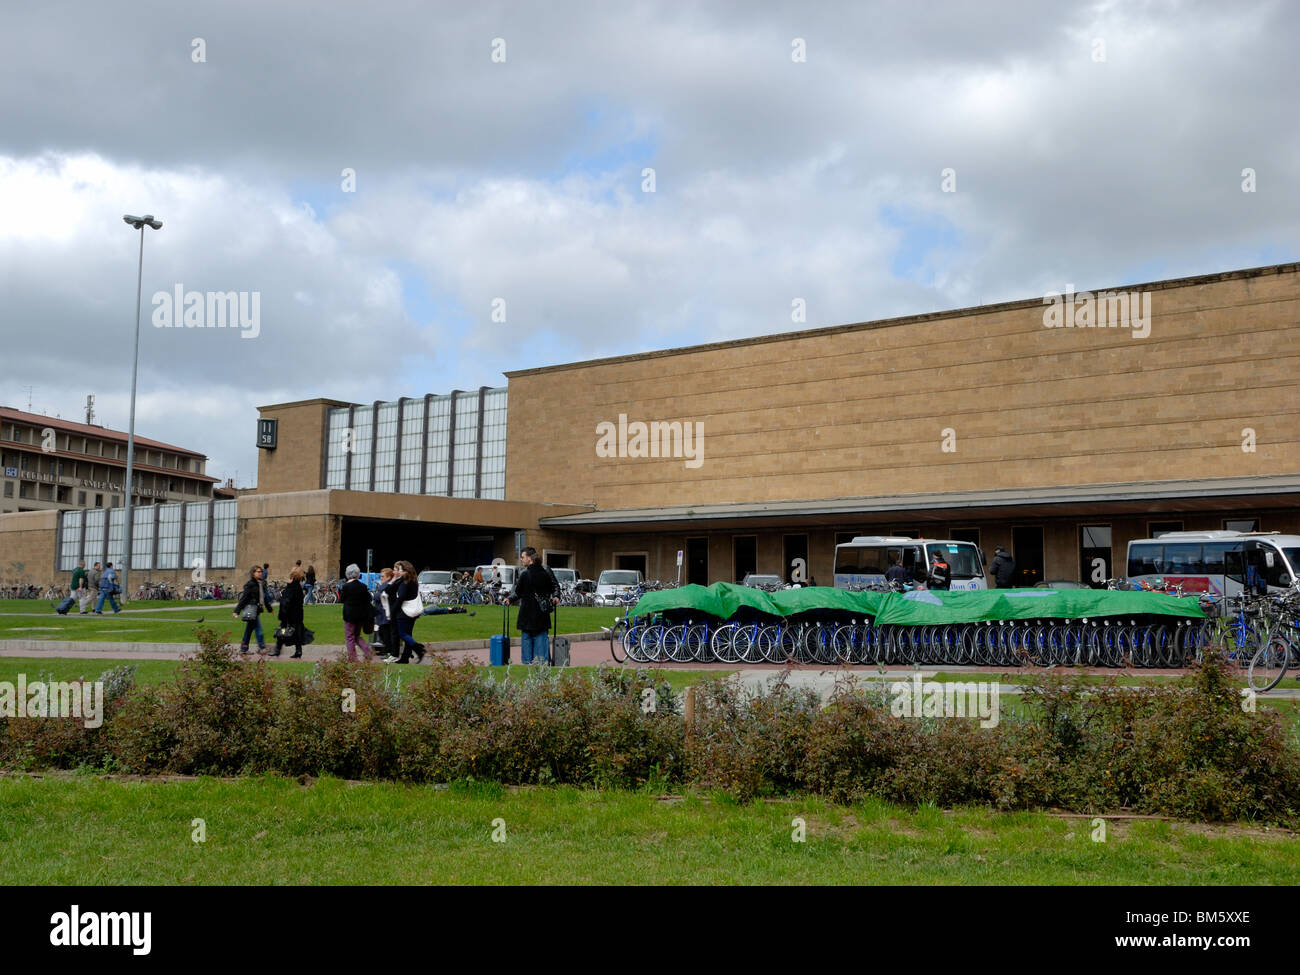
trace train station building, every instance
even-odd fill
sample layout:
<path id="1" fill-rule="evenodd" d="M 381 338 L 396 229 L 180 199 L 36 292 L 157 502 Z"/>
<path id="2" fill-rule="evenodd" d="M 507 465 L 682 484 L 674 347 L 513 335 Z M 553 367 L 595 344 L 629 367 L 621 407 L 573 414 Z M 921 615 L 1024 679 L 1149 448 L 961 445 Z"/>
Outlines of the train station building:
<path id="1" fill-rule="evenodd" d="M 957 538 L 1014 552 L 1019 584 L 1123 575 L 1127 542 L 1173 530 L 1240 529 L 1300 534 L 1300 263 L 1074 293 L 1064 282 L 1060 292 L 1019 301 L 509 372 L 504 385 L 362 405 L 324 398 L 262 406 L 255 422 L 260 445 L 257 489 L 235 499 L 226 567 L 206 563 L 216 576 L 239 577 L 244 565 L 313 562 L 319 575 L 336 574 L 349 562 L 456 568 L 514 556 L 520 533 L 554 565 L 570 565 L 587 577 L 607 568 L 638 568 L 649 578 L 676 579 L 693 582 L 736 581 L 750 571 L 786 575 L 799 558 L 817 580 L 830 583 L 836 542 L 864 534 Z M 0 574 L 20 561 L 39 583 L 67 576 L 78 550 L 63 516 L 52 511 L 0 516 Z M 192 559 L 183 539 L 164 553 L 137 540 L 133 578 L 188 579 Z"/>

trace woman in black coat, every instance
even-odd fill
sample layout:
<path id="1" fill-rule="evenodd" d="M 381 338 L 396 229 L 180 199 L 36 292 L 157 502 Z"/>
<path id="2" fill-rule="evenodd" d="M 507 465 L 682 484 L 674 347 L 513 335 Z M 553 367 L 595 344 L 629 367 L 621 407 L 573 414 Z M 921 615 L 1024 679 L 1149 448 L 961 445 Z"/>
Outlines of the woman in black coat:
<path id="1" fill-rule="evenodd" d="M 282 648 L 288 641 L 294 644 L 295 651 L 291 658 L 302 658 L 302 652 L 304 624 L 303 619 L 303 607 L 305 594 L 302 585 L 304 575 L 301 567 L 295 567 L 290 574 L 290 581 L 281 593 L 278 616 L 281 626 L 287 629 L 292 626 L 292 634 L 284 639 L 277 635 L 275 649 L 269 656 L 280 656 Z"/>
<path id="2" fill-rule="evenodd" d="M 363 636 L 367 627 L 372 625 L 374 618 L 371 594 L 365 584 L 360 581 L 360 570 L 358 565 L 352 564 L 347 567 L 345 574 L 348 580 L 341 588 L 342 611 L 345 631 L 345 642 L 348 660 L 357 661 L 356 650 L 357 644 L 361 647 L 367 662 L 373 660 L 373 649 Z"/>
<path id="3" fill-rule="evenodd" d="M 244 587 L 239 600 L 232 615 L 237 619 L 241 619 L 243 610 L 250 606 L 257 606 L 257 615 L 253 620 L 247 621 L 241 643 L 240 653 L 249 653 L 249 638 L 255 633 L 258 642 L 259 652 L 265 653 L 266 647 L 260 616 L 263 611 L 268 613 L 272 610 L 266 593 L 262 567 L 254 567 L 249 574 L 249 578 Z"/>

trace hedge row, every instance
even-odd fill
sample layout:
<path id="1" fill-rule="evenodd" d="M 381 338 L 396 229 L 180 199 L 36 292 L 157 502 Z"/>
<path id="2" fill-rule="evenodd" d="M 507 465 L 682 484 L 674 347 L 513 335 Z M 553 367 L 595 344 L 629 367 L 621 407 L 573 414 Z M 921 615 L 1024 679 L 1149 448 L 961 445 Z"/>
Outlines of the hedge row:
<path id="1" fill-rule="evenodd" d="M 496 681 L 467 664 L 454 667 L 440 660 L 404 689 L 388 680 L 380 668 L 341 660 L 321 664 L 310 675 L 280 675 L 264 662 L 246 662 L 213 631 L 202 632 L 200 652 L 164 684 L 137 687 L 129 667 L 107 673 L 103 727 L 88 729 L 80 719 L 0 718 L 0 767 L 15 769 L 87 768 L 145 774 L 284 774 L 431 782 L 469 779 L 510 784 L 560 783 L 633 788 L 647 783 L 720 789 L 739 799 L 807 791 L 847 803 L 869 794 L 901 803 L 986 803 L 1003 809 L 1051 807 L 1087 812 L 1122 808 L 1203 820 L 1300 821 L 1300 748 L 1275 711 L 1247 712 L 1225 666 L 1213 659 L 1178 682 L 1151 688 L 1100 687 L 1045 675 L 1027 692 L 1020 713 L 986 729 L 975 720 L 895 717 L 884 695 L 842 689 L 826 704 L 781 682 L 764 691 L 747 690 L 735 679 L 698 683 L 689 735 L 681 697 L 651 673 L 610 668 L 590 672 L 534 670 L 522 681 Z"/>

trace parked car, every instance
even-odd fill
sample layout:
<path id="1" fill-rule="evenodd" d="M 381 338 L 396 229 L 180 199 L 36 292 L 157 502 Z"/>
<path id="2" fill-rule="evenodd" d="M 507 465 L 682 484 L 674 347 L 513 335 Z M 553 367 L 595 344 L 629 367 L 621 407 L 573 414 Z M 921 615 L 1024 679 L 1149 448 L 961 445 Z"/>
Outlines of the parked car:
<path id="1" fill-rule="evenodd" d="M 643 574 L 638 570 L 609 569 L 601 572 L 597 580 L 596 599 L 598 604 L 612 605 L 617 603 L 619 595 L 633 590 L 644 582 Z"/>
<path id="2" fill-rule="evenodd" d="M 441 596 L 447 592 L 451 585 L 452 575 L 451 570 L 426 570 L 418 574 L 418 590 L 421 599 L 425 604 L 435 602 Z"/>
<path id="3" fill-rule="evenodd" d="M 1053 580 L 1049 581 L 1043 581 L 1036 584 L 1035 588 L 1062 589 L 1080 589 L 1091 588 L 1086 585 L 1077 581 L 1067 580 Z"/>
<path id="4" fill-rule="evenodd" d="M 562 587 L 572 588 L 576 588 L 579 581 L 579 575 L 575 569 L 571 568 L 553 568 L 552 571 L 556 579 Z"/>
<path id="5" fill-rule="evenodd" d="M 779 575 L 771 574 L 760 574 L 750 573 L 745 575 L 742 584 L 749 587 L 767 589 L 779 589 L 784 587 L 784 582 Z"/>

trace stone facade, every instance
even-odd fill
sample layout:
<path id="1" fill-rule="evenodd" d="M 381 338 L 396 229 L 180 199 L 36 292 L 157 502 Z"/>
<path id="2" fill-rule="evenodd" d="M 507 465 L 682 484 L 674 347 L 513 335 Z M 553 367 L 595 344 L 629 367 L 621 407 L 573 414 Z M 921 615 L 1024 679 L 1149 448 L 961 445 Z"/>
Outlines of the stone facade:
<path id="1" fill-rule="evenodd" d="M 1115 289 L 1150 293 L 1150 335 L 1138 339 L 1131 328 L 1045 328 L 1041 299 L 510 373 L 511 403 L 529 405 L 510 414 L 506 497 L 594 504 L 603 509 L 745 501 L 813 499 L 1300 472 L 1300 432 L 1296 406 L 1300 385 L 1300 264 Z M 597 424 L 619 420 L 700 422 L 704 432 L 703 462 L 695 469 L 679 458 L 597 457 Z M 1242 452 L 1246 429 L 1254 431 L 1255 450 Z"/>

